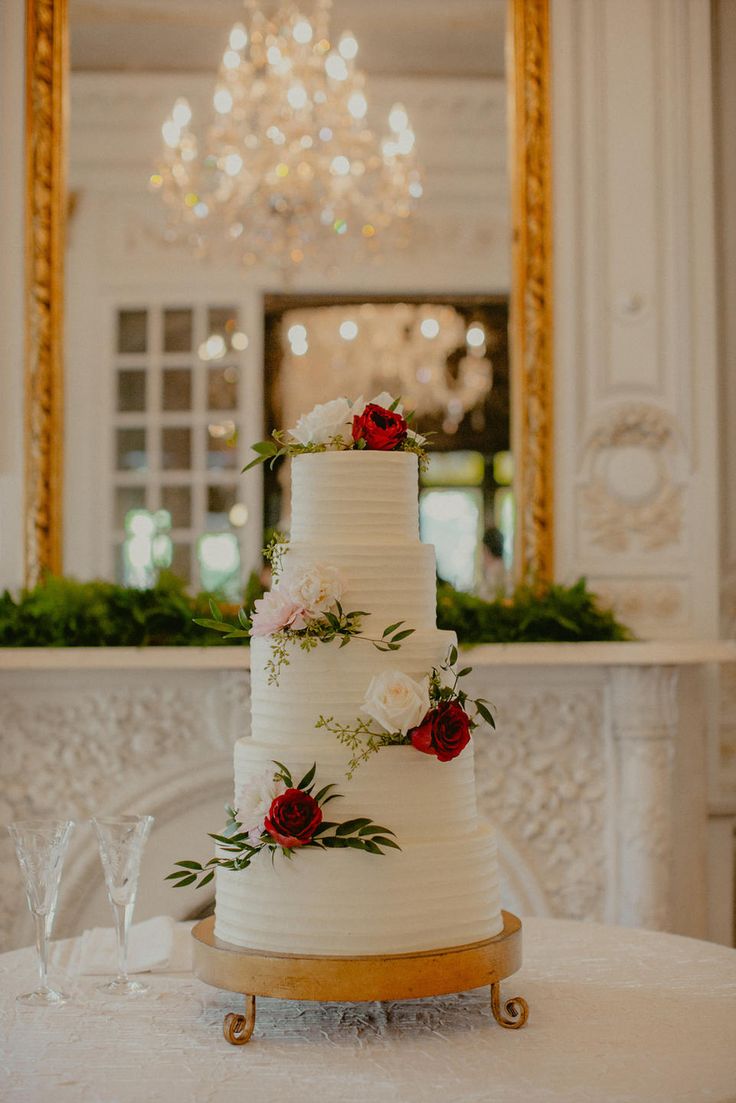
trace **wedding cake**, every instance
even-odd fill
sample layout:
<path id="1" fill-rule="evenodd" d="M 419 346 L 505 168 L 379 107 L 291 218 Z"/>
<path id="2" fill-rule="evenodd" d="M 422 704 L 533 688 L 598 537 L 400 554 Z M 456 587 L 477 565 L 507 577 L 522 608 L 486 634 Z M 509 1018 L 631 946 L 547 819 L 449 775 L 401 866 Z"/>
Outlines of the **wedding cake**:
<path id="1" fill-rule="evenodd" d="M 455 635 L 435 627 L 436 581 L 433 547 L 420 543 L 418 525 L 418 465 L 423 441 L 409 430 L 399 405 L 380 395 L 372 404 L 349 404 L 335 412 L 329 435 L 314 429 L 315 418 L 329 421 L 327 404 L 300 421 L 282 452 L 292 456 L 291 523 L 289 542 L 279 550 L 277 578 L 246 626 L 251 638 L 252 732 L 235 745 L 235 799 L 228 830 L 217 838 L 215 935 L 225 942 L 262 951 L 331 955 L 396 954 L 464 945 L 489 938 L 502 930 L 494 830 L 477 815 L 471 729 L 489 713 L 484 702 L 473 702 L 457 687 Z M 352 438 L 335 430 L 341 416 L 352 429 Z M 274 455 L 276 446 L 263 445 L 261 459 Z"/>

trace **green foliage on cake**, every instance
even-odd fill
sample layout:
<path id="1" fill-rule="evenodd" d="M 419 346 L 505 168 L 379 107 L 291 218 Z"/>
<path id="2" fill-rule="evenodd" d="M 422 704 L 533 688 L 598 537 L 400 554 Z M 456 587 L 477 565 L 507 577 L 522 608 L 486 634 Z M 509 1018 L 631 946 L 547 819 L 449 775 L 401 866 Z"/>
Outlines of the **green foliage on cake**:
<path id="1" fill-rule="evenodd" d="M 210 617 L 209 594 L 189 595 L 183 583 L 170 574 L 163 574 L 153 588 L 140 590 L 101 581 L 79 582 L 69 578 L 48 578 L 41 584 L 14 597 L 7 590 L 0 598 L 0 647 L 226 646 L 243 644 L 243 639 L 224 640 L 222 635 L 199 627 L 193 620 Z M 461 644 L 531 642 L 566 642 L 628 640 L 633 636 L 580 580 L 573 585 L 520 586 L 513 595 L 489 602 L 455 590 L 444 581 L 438 584 L 438 627 L 456 631 Z M 242 606 L 248 614 L 265 590 L 254 573 L 243 591 Z M 219 603 L 222 616 L 236 628 L 238 624 L 238 607 Z"/>

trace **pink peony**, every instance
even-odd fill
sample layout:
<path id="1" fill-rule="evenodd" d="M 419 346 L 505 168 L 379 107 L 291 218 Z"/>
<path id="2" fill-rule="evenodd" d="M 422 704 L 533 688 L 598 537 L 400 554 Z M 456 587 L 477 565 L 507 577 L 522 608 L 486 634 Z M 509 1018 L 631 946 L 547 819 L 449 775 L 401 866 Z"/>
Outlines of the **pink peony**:
<path id="1" fill-rule="evenodd" d="M 274 589 L 264 594 L 263 598 L 255 601 L 250 636 L 269 636 L 287 627 L 297 630 L 305 627 L 305 609 L 284 592 Z"/>

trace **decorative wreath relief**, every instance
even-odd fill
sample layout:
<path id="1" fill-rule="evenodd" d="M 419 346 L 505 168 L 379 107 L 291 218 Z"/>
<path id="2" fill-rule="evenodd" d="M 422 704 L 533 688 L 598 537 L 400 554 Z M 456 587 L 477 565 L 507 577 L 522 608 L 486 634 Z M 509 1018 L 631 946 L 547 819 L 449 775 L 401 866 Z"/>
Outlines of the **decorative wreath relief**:
<path id="1" fill-rule="evenodd" d="M 277 685 L 283 667 L 289 664 L 289 650 L 296 644 L 304 651 L 310 651 L 320 643 L 328 643 L 339 638 L 341 648 L 354 639 L 363 639 L 381 651 L 398 651 L 403 640 L 415 632 L 413 628 L 404 628 L 405 621 L 399 621 L 385 628 L 380 638 L 364 635 L 362 619 L 370 614 L 362 610 L 345 611 L 341 602 L 345 589 L 345 580 L 337 568 L 319 563 L 294 567 L 283 563 L 289 541 L 278 533 L 264 549 L 264 556 L 271 564 L 275 587 L 255 602 L 251 618 L 241 609 L 238 615 L 240 629 L 226 623 L 216 604 L 211 601 L 210 607 L 213 619 L 197 619 L 195 623 L 224 633 L 226 639 L 242 637 L 269 637 L 271 644 L 271 656 L 265 665 L 269 685 Z"/>
<path id="2" fill-rule="evenodd" d="M 373 677 L 367 689 L 362 705 L 362 711 L 379 724 L 382 730 L 377 732 L 368 721 L 358 718 L 355 723 L 346 725 L 336 722 L 333 717 L 320 716 L 315 726 L 333 733 L 338 741 L 352 751 L 346 778 L 351 778 L 359 765 L 385 746 L 411 744 L 418 750 L 445 762 L 457 757 L 469 743 L 472 732 L 482 720 L 495 729 L 495 723 L 490 704 L 484 699 L 472 699 L 459 686 L 459 680 L 472 672 L 471 666 L 454 672 L 458 656 L 457 648 L 453 646 L 444 662 L 420 682 L 399 671 L 386 671 Z"/>
<path id="3" fill-rule="evenodd" d="M 401 451 L 417 453 L 421 470 L 427 466 L 426 438 L 419 435 L 410 427 L 414 411 L 405 413 L 400 398 L 394 398 L 385 391 L 366 403 L 362 397 L 352 402 L 346 398 L 338 398 L 326 403 L 316 405 L 309 413 L 302 415 L 292 429 L 273 431 L 271 440 L 256 443 L 253 448 L 257 455 L 243 470 L 268 461 L 272 464 L 279 458 L 317 452 L 355 450 Z"/>
<path id="4" fill-rule="evenodd" d="M 263 850 L 270 850 L 273 859 L 278 850 L 291 859 L 298 848 L 332 849 L 349 848 L 379 855 L 387 848 L 400 849 L 391 830 L 376 824 L 368 817 L 359 817 L 341 823 L 325 820 L 322 811 L 325 805 L 340 795 L 333 792 L 334 783 L 327 784 L 314 794 L 316 762 L 296 785 L 287 767 L 275 760 L 276 772 L 268 768 L 261 777 L 256 778 L 236 797 L 236 807 L 227 807 L 228 819 L 223 834 L 209 835 L 231 858 L 213 857 L 204 865 L 191 859 L 175 862 L 177 868 L 165 878 L 174 882 L 174 887 L 185 887 L 197 881 L 197 889 L 213 880 L 216 867 L 237 870 L 247 869 L 254 857 Z"/>

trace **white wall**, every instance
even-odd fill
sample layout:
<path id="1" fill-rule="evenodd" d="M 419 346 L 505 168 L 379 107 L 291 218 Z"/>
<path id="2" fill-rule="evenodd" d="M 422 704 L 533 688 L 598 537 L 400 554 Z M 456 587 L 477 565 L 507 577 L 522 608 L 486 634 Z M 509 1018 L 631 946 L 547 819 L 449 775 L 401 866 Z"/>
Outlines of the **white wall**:
<path id="1" fill-rule="evenodd" d="M 645 637 L 715 636 L 718 631 L 718 565 L 719 537 L 711 93 L 710 4 L 702 0 L 551 0 L 554 132 L 556 391 L 556 542 L 558 575 L 569 580 L 584 572 L 595 589 L 611 596 L 624 619 Z"/>
<path id="2" fill-rule="evenodd" d="M 4 0 L 0 5 L 0 176 L 2 184 L 3 212 L 0 221 L 0 587 L 20 585 L 23 577 L 23 549 L 22 528 L 23 506 L 23 298 L 24 125 L 24 5 L 23 0 Z"/>

